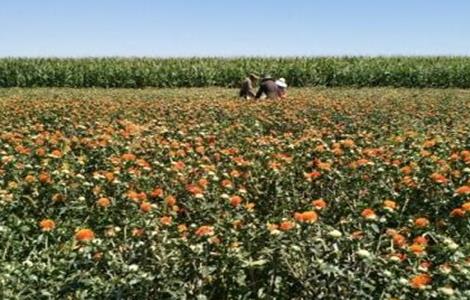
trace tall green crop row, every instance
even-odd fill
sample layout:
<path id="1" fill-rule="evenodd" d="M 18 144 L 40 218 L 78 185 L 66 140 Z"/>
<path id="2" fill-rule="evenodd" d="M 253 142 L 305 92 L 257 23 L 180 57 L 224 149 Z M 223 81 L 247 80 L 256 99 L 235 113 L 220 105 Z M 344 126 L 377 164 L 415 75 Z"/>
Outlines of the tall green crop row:
<path id="1" fill-rule="evenodd" d="M 195 87 L 212 86 L 235 87 L 248 72 L 267 73 L 279 77 L 285 77 L 292 86 L 352 86 L 363 87 L 382 86 L 405 87 L 453 87 L 466 88 L 470 87 L 470 57 L 376 57 L 372 58 L 362 57 L 299 57 L 295 58 L 158 58 L 91 58 L 69 59 L 47 58 L 0 58 L 0 87 L 123 87 L 127 88 L 150 87 Z"/>

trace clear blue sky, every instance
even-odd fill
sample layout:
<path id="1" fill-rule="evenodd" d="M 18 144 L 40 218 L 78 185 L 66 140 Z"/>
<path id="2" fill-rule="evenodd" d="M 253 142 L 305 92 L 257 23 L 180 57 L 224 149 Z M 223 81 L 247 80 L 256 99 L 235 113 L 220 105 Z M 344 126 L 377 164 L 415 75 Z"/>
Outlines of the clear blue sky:
<path id="1" fill-rule="evenodd" d="M 42 0 L 1 0 L 0 5 L 0 56 L 243 56 L 260 55 L 276 56 L 317 55 L 470 55 L 470 0 L 253 0 Z"/>

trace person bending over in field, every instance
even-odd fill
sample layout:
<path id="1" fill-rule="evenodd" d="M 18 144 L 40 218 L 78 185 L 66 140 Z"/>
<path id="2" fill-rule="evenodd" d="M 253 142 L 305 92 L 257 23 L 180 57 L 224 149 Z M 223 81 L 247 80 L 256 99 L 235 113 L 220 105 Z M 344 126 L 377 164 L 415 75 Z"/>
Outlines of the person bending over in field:
<path id="1" fill-rule="evenodd" d="M 264 94 L 268 99 L 277 100 L 279 97 L 279 89 L 275 81 L 271 76 L 267 75 L 265 75 L 261 81 L 260 86 L 257 93 L 255 97 L 256 99 L 260 99 Z"/>
<path id="2" fill-rule="evenodd" d="M 288 86 L 284 78 L 279 78 L 281 79 L 276 80 L 276 82 L 275 82 L 278 88 L 278 97 L 281 99 L 285 99 L 287 96 L 287 88 Z"/>
<path id="3" fill-rule="evenodd" d="M 255 97 L 255 94 L 253 86 L 254 86 L 259 78 L 258 76 L 252 73 L 246 78 L 242 82 L 239 94 L 240 97 L 248 100 Z"/>

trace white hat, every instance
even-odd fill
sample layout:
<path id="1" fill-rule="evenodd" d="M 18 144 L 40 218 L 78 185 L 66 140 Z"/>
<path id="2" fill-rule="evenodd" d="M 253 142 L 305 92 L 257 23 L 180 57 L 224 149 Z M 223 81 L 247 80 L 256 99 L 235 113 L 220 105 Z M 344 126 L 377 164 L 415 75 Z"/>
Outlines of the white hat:
<path id="1" fill-rule="evenodd" d="M 287 88 L 288 84 L 287 86 L 285 79 L 283 78 L 281 78 L 275 81 L 276 85 L 282 88 Z"/>

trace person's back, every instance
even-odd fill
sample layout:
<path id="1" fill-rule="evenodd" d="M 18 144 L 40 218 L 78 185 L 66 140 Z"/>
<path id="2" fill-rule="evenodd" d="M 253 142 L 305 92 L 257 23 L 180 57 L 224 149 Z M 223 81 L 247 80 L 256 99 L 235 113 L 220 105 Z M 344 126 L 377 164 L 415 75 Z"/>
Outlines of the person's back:
<path id="1" fill-rule="evenodd" d="M 275 82 L 272 78 L 268 77 L 266 77 L 261 81 L 259 90 L 258 91 L 255 98 L 258 99 L 264 94 L 270 99 L 275 100 L 279 99 L 278 98 L 278 88 Z"/>
<path id="2" fill-rule="evenodd" d="M 248 99 L 255 97 L 255 95 L 253 85 L 257 81 L 258 77 L 256 75 L 252 74 L 250 74 L 250 76 L 246 78 L 242 81 L 239 93 L 239 96 L 243 98 Z"/>

